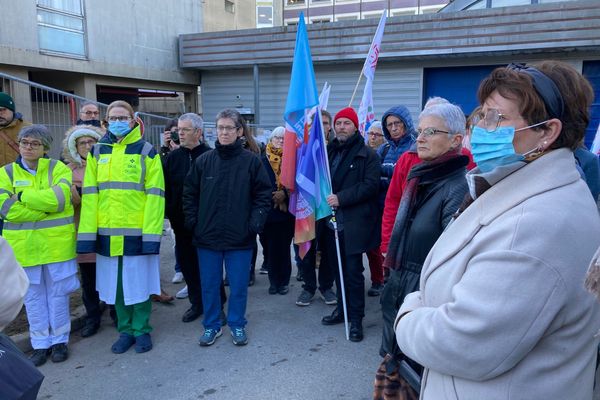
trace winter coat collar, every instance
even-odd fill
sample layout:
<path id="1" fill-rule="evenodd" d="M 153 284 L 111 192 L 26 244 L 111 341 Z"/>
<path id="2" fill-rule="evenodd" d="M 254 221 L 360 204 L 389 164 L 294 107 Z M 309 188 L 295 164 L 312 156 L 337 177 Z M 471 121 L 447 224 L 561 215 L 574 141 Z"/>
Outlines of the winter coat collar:
<path id="1" fill-rule="evenodd" d="M 575 167 L 573 152 L 565 147 L 553 151 L 526 165 L 498 182 L 480 196 L 450 225 L 442 237 L 451 237 L 453 240 L 438 240 L 428 255 L 424 265 L 428 265 L 427 270 L 423 272 L 421 279 L 422 284 L 432 272 L 467 245 L 482 226 L 488 225 L 499 216 L 526 200 L 541 193 L 574 183 L 581 178 Z"/>
<path id="2" fill-rule="evenodd" d="M 218 142 L 218 139 L 215 143 L 215 148 L 219 156 L 223 159 L 230 159 L 235 157 L 241 153 L 244 150 L 242 146 L 242 141 L 238 138 L 234 143 L 227 145 L 223 145 Z"/>

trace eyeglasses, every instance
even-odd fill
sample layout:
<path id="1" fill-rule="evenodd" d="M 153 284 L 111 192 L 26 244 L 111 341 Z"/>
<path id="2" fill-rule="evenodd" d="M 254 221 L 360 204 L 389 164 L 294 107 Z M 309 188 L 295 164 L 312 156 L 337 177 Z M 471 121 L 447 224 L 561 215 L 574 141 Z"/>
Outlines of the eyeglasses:
<path id="1" fill-rule="evenodd" d="M 97 143 L 97 141 L 92 139 L 88 140 L 82 141 L 78 141 L 76 145 L 79 146 L 92 146 Z"/>
<path id="2" fill-rule="evenodd" d="M 384 135 L 380 133 L 372 131 L 370 132 L 368 132 L 369 137 L 370 136 L 377 137 L 383 137 Z"/>
<path id="3" fill-rule="evenodd" d="M 115 121 L 123 122 L 127 122 L 131 120 L 132 118 L 129 116 L 111 116 L 107 118 L 109 122 L 117 122 Z"/>
<path id="4" fill-rule="evenodd" d="M 238 128 L 237 126 L 217 126 L 216 128 L 217 132 L 222 132 L 231 133 L 235 132 Z"/>
<path id="5" fill-rule="evenodd" d="M 30 148 L 34 150 L 36 150 L 40 148 L 43 144 L 39 142 L 31 142 L 23 140 L 20 140 L 19 143 L 20 147 L 25 148 L 29 147 Z"/>
<path id="6" fill-rule="evenodd" d="M 506 116 L 498 111 L 497 109 L 489 109 L 484 113 L 480 112 L 474 116 L 471 122 L 473 126 L 478 125 L 482 122 L 483 127 L 486 131 L 491 132 L 497 129 L 502 120 L 506 120 Z"/>
<path id="7" fill-rule="evenodd" d="M 178 132 L 182 132 L 187 134 L 188 133 L 192 132 L 196 129 L 192 128 L 180 128 L 179 127 Z"/>
<path id="8" fill-rule="evenodd" d="M 282 140 L 283 142 L 284 138 L 283 136 L 282 136 L 273 136 L 271 140 Z"/>
<path id="9" fill-rule="evenodd" d="M 99 111 L 84 111 L 86 112 L 82 112 L 82 114 L 85 114 L 87 116 L 99 116 Z"/>
<path id="10" fill-rule="evenodd" d="M 422 136 L 426 138 L 432 137 L 433 136 L 439 133 L 449 134 L 449 132 L 447 131 L 437 129 L 433 127 L 427 127 L 429 128 L 421 129 L 417 129 L 418 136 Z"/>
<path id="11" fill-rule="evenodd" d="M 387 129 L 390 130 L 397 127 L 402 127 L 405 125 L 400 121 L 395 121 L 393 122 L 387 123 L 386 126 Z"/>

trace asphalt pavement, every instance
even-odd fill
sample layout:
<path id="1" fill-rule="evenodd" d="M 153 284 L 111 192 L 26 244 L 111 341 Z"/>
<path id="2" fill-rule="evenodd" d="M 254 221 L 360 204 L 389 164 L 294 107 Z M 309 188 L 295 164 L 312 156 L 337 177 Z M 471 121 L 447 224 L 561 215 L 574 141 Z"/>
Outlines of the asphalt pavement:
<path id="1" fill-rule="evenodd" d="M 70 357 L 66 362 L 55 364 L 49 361 L 39 368 L 45 377 L 38 399 L 92 399 L 96 400 L 139 399 L 181 400 L 204 399 L 226 400 L 231 399 L 347 399 L 356 400 L 372 398 L 374 374 L 381 360 L 378 354 L 382 327 L 379 297 L 366 297 L 366 316 L 363 322 L 365 338 L 360 344 L 345 340 L 344 325 L 323 326 L 319 320 L 334 309 L 316 296 L 309 307 L 297 307 L 294 302 L 301 291 L 301 282 L 295 281 L 296 269 L 292 274 L 289 295 L 268 295 L 268 276 L 258 274 L 257 266 L 256 284 L 250 288 L 247 312 L 249 345 L 241 347 L 233 345 L 228 327 L 212 347 L 200 347 L 197 342 L 202 332 L 201 318 L 188 324 L 181 322 L 181 317 L 189 305 L 188 300 L 175 300 L 172 306 L 154 303 L 151 320 L 154 349 L 148 353 L 137 354 L 132 347 L 126 354 L 116 355 L 109 350 L 118 335 L 105 311 L 100 332 L 91 338 L 82 339 L 78 331 L 72 332 L 69 345 Z M 161 260 L 162 288 L 174 295 L 184 284 L 171 284 L 174 261 L 171 237 L 163 236 Z M 366 290 L 370 285 L 367 261 L 364 257 Z M 261 255 L 256 265 L 261 266 Z"/>

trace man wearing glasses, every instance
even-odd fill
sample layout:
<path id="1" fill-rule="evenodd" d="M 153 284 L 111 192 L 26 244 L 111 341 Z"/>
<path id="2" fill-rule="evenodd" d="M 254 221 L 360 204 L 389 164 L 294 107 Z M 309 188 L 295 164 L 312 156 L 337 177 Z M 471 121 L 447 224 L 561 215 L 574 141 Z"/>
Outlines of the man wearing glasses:
<path id="1" fill-rule="evenodd" d="M 382 118 L 382 128 L 383 136 L 386 142 L 378 148 L 377 152 L 381 160 L 381 171 L 379 195 L 380 219 L 383 212 L 387 191 L 391 181 L 396 164 L 401 155 L 410 149 L 410 147 L 414 144 L 415 130 L 409 110 L 404 105 L 398 105 L 385 112 Z M 383 289 L 384 278 L 383 269 L 383 256 L 378 248 L 367 253 L 371 274 L 372 285 L 368 292 L 368 296 L 379 296 Z"/>
<path id="2" fill-rule="evenodd" d="M 77 121 L 76 125 L 90 125 L 101 128 L 100 113 L 98 106 L 92 102 L 84 102 L 80 108 L 79 118 Z"/>

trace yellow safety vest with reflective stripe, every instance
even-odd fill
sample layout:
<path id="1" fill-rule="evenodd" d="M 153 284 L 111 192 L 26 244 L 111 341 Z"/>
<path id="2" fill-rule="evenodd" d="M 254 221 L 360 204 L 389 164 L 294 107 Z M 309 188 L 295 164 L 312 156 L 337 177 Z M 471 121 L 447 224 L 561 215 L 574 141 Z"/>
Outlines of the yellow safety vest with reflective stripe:
<path id="1" fill-rule="evenodd" d="M 141 134 L 138 125 L 119 143 L 111 141 L 109 134 L 93 147 L 88 157 L 82 190 L 82 202 L 77 249 L 78 253 L 87 253 L 94 252 L 107 257 L 131 255 L 158 254 L 163 226 L 165 201 L 164 196 L 164 181 L 160 157 L 151 144 L 141 139 Z"/>
<path id="2" fill-rule="evenodd" d="M 0 169 L 0 218 L 4 220 L 2 235 L 12 247 L 19 262 L 23 267 L 27 267 L 66 261 L 75 258 L 75 242 L 74 212 L 71 200 L 71 170 L 61 162 L 53 159 L 40 158 L 35 176 L 24 168 L 20 156 L 16 162 L 11 163 Z M 11 198 L 14 194 L 18 195 L 18 199 Z"/>

